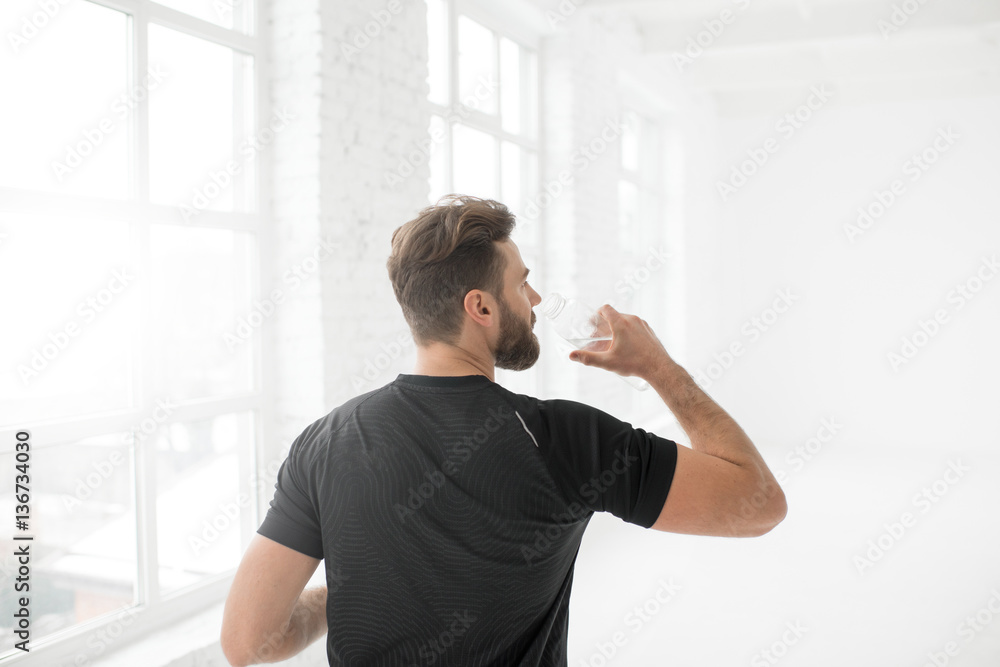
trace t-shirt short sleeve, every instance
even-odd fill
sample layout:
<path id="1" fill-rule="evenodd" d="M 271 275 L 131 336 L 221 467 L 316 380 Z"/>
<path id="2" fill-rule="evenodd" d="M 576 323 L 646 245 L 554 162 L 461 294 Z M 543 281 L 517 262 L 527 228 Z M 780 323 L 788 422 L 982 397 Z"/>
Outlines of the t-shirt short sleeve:
<path id="1" fill-rule="evenodd" d="M 294 550 L 317 559 L 323 559 L 323 547 L 321 529 L 315 501 L 315 490 L 312 485 L 310 472 L 313 467 L 310 461 L 312 439 L 328 432 L 314 424 L 300 435 L 293 443 L 285 460 L 280 467 L 277 476 L 274 495 L 267 513 L 257 532 L 262 535 Z"/>
<path id="2" fill-rule="evenodd" d="M 591 510 L 609 512 L 627 522 L 648 528 L 655 523 L 666 500 L 674 475 L 677 459 L 677 443 L 638 428 L 592 406 L 569 400 L 539 400 L 538 406 L 543 428 L 546 433 L 543 455 L 548 459 L 551 473 L 571 502 L 578 502 Z"/>

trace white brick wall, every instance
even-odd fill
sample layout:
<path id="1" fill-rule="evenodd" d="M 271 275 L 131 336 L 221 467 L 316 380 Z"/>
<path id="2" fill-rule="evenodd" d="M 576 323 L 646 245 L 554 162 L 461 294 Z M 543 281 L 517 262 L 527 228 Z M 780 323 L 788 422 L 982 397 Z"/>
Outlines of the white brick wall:
<path id="1" fill-rule="evenodd" d="M 429 172 L 427 164 L 417 165 L 412 175 L 391 186 L 385 176 L 398 168 L 400 157 L 426 136 L 428 124 L 426 12 L 424 3 L 416 0 L 366 0 L 352 3 L 328 2 L 324 6 L 323 124 L 332 140 L 323 142 L 321 183 L 323 210 L 321 226 L 344 239 L 344 252 L 323 274 L 323 304 L 325 400 L 328 409 L 364 391 L 383 385 L 413 363 L 398 357 L 394 366 L 381 368 L 377 378 L 359 385 L 368 360 L 381 366 L 381 346 L 395 342 L 406 325 L 392 291 L 385 267 L 392 231 L 413 216 L 426 202 Z M 375 33 L 366 46 L 350 56 L 344 54 L 342 44 L 356 45 L 359 32 Z"/>
<path id="2" fill-rule="evenodd" d="M 383 363 L 383 346 L 398 346 L 399 334 L 407 331 L 385 270 L 391 232 L 425 204 L 429 172 L 426 164 L 417 165 L 413 174 L 394 186 L 386 182 L 386 173 L 397 169 L 400 157 L 425 136 L 429 117 L 427 109 L 425 4 L 416 0 L 335 2 L 295 0 L 272 4 L 273 59 L 270 104 L 302 110 L 298 131 L 284 135 L 273 166 L 274 192 L 273 216 L 279 242 L 273 250 L 278 271 L 309 254 L 317 236 L 336 240 L 338 249 L 298 292 L 294 307 L 283 308 L 279 317 L 276 418 L 281 441 L 287 444 L 311 421 L 353 396 L 386 383 L 412 363 L 398 355 L 392 368 Z"/>

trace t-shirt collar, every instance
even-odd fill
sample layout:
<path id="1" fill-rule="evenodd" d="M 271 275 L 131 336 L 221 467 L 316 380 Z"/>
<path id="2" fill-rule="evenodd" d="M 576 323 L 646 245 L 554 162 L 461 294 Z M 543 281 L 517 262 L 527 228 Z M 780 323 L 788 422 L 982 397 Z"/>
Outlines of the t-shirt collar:
<path id="1" fill-rule="evenodd" d="M 424 386 L 437 387 L 462 387 L 483 386 L 494 383 L 487 376 L 483 375 L 443 376 L 437 376 L 406 374 L 398 374 L 397 381 Z"/>

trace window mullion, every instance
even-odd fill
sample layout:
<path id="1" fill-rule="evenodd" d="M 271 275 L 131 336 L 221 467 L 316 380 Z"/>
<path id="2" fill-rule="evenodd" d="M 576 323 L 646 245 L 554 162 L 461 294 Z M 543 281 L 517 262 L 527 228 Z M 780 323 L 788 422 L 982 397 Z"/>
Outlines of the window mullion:
<path id="1" fill-rule="evenodd" d="M 154 454 L 150 450 L 156 445 L 153 438 L 133 438 L 133 456 L 138 547 L 137 546 L 139 604 L 152 605 L 159 601 L 156 507 L 156 482 Z M 136 406 L 144 413 L 151 405 L 153 379 L 148 375 L 154 367 L 151 341 L 153 341 L 152 306 L 149 292 L 151 284 L 150 265 L 150 223 L 145 219 L 137 219 L 132 224 L 133 255 L 145 276 L 140 276 L 141 289 L 145 291 L 135 335 L 137 360 L 133 367 Z M 137 200 L 144 203 L 149 201 L 149 96 L 145 96 L 136 106 L 133 155 L 134 193 Z M 134 85 L 139 85 L 149 71 L 148 52 L 148 21 L 147 3 L 140 2 L 133 18 L 133 68 L 132 73 Z"/>
<path id="2" fill-rule="evenodd" d="M 494 192 L 502 194 L 503 166 L 502 147 L 503 143 L 501 135 L 503 130 L 503 89 L 501 77 L 500 39 L 496 31 L 491 31 L 493 46 L 494 70 L 492 74 L 496 85 L 495 107 L 497 128 L 500 132 L 496 133 L 494 139 L 495 145 Z"/>
<path id="3" fill-rule="evenodd" d="M 448 68 L 448 106 L 452 113 L 445 115 L 446 140 L 445 167 L 446 171 L 445 178 L 446 188 L 449 193 L 454 192 L 454 163 L 453 120 L 455 116 L 454 111 L 458 106 L 458 39 L 457 27 L 458 23 L 458 17 L 455 5 L 455 0 L 447 0 L 446 5 L 447 24 Z"/>
<path id="4" fill-rule="evenodd" d="M 249 127 L 253 121 L 248 122 L 246 73 L 247 57 L 237 51 L 233 51 L 233 119 L 232 153 L 235 159 L 239 160 L 241 140 L 250 134 Z M 249 165 L 245 165 L 233 178 L 233 198 L 234 210 L 239 211 L 249 210 L 247 196 L 250 172 Z"/>
<path id="5" fill-rule="evenodd" d="M 149 95 L 144 95 L 135 106 L 132 137 L 134 142 L 132 152 L 133 196 L 137 201 L 149 202 Z M 133 90 L 142 83 L 149 70 L 148 55 L 148 20 L 145 3 L 140 3 L 132 19 L 132 58 L 131 85 Z"/>

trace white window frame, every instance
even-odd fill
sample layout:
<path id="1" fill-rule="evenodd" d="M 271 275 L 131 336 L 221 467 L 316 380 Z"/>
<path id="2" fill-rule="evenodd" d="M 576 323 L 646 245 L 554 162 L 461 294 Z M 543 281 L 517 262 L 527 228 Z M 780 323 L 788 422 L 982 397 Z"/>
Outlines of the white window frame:
<path id="1" fill-rule="evenodd" d="M 619 72 L 623 110 L 634 112 L 643 124 L 654 127 L 655 149 L 645 146 L 646 151 L 659 150 L 658 159 L 643 156 L 644 142 L 639 138 L 639 169 L 653 169 L 656 173 L 644 177 L 635 172 L 628 173 L 620 163 L 619 181 L 628 181 L 638 186 L 639 198 L 638 204 L 640 224 L 648 224 L 655 228 L 656 234 L 645 233 L 656 244 L 663 244 L 671 254 L 669 267 L 661 282 L 666 283 L 653 300 L 671 306 L 670 316 L 661 320 L 663 308 L 655 309 L 642 317 L 649 320 L 655 331 L 662 331 L 672 344 L 672 354 L 683 358 L 685 345 L 683 313 L 687 312 L 684 300 L 684 197 L 682 174 L 684 159 L 682 152 L 683 144 L 674 121 L 678 110 L 666 96 L 648 86 L 650 72 L 640 72 L 638 76 L 626 70 Z M 657 404 L 654 409 L 638 421 L 649 424 L 653 431 L 665 424 L 672 424 L 676 421 Z M 646 249 L 628 251 L 629 258 L 638 262 L 644 261 Z M 657 192 L 652 204 L 644 192 Z"/>
<path id="2" fill-rule="evenodd" d="M 269 200 L 267 152 L 259 152 L 254 171 L 256 204 L 251 211 L 200 211 L 196 220 L 182 224 L 177 207 L 149 202 L 148 97 L 137 103 L 131 128 L 132 146 L 130 200 L 114 200 L 0 187 L 0 219 L 6 215 L 51 215 L 92 217 L 127 222 L 132 230 L 132 250 L 137 262 L 148 265 L 150 227 L 155 223 L 230 230 L 252 234 L 250 304 L 260 298 L 262 281 L 271 274 L 272 265 L 263 249 L 271 247 L 271 229 L 266 223 Z M 37 640 L 32 636 L 30 652 L 1 659 L 0 664 L 17 664 L 27 659 L 59 665 L 81 655 L 94 660 L 89 643 L 99 632 L 117 628 L 112 651 L 225 600 L 236 568 L 163 596 L 158 589 L 155 468 L 141 447 L 133 445 L 134 499 L 136 504 L 138 576 L 135 604 Z M 262 18 L 265 0 L 232 0 L 231 5 L 242 8 L 249 32 L 229 29 L 148 0 L 86 0 L 128 14 L 131 28 L 129 76 L 131 86 L 148 71 L 148 26 L 153 23 L 233 49 L 237 56 L 253 57 L 253 122 L 257 128 L 271 116 L 267 98 L 266 22 Z M 233 413 L 253 413 L 256 446 L 239 451 L 239 491 L 256 500 L 250 511 L 241 512 L 241 553 L 247 547 L 269 496 L 269 489 L 251 489 L 251 477 L 274 430 L 273 365 L 271 338 L 265 326 L 247 344 L 253 347 L 254 391 L 177 404 L 169 422 L 199 421 Z M 152 412 L 154 399 L 142 374 L 153 365 L 149 344 L 152 321 L 148 307 L 139 314 L 141 325 L 134 341 L 140 354 L 132 373 L 134 408 L 78 417 L 0 427 L 0 453 L 13 453 L 16 432 L 29 429 L 33 449 L 66 444 L 101 435 L 138 430 L 136 426 Z M 247 120 L 244 85 L 247 79 L 234 67 L 234 155 L 242 141 L 254 131 Z M 236 184 L 236 202 L 246 191 L 246 183 Z"/>

